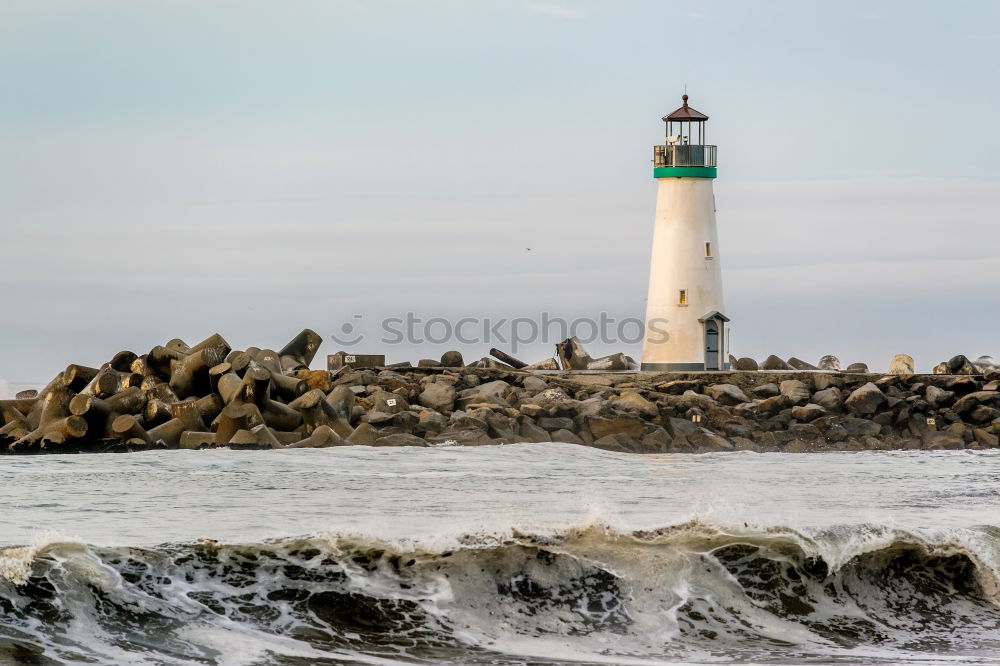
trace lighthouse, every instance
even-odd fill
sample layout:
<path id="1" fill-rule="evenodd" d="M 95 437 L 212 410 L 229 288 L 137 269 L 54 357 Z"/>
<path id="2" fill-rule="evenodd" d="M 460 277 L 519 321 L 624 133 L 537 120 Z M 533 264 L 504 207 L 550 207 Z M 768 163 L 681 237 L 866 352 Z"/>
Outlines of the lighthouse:
<path id="1" fill-rule="evenodd" d="M 662 118 L 666 126 L 665 143 L 653 147 L 653 175 L 658 184 L 646 316 L 646 330 L 641 369 L 652 371 L 714 370 L 728 369 L 728 319 L 724 314 L 723 290 L 713 182 L 717 175 L 716 146 L 706 143 L 707 116 L 690 107 L 685 93 L 681 107 Z"/>

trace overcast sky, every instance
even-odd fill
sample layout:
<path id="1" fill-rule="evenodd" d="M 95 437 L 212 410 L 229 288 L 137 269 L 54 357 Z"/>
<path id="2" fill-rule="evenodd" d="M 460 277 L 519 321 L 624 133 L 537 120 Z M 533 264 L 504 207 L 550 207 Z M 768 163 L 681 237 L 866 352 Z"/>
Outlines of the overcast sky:
<path id="1" fill-rule="evenodd" d="M 17 386 L 44 382 L 70 362 L 98 365 L 122 348 L 142 352 L 175 336 L 194 342 L 218 330 L 235 346 L 279 347 L 304 326 L 328 336 L 351 322 L 367 339 L 351 349 L 412 361 L 456 346 L 469 360 L 486 355 L 491 343 L 404 346 L 379 343 L 381 317 L 446 317 L 635 317 L 643 314 L 655 194 L 650 148 L 662 135 L 661 116 L 677 107 L 686 84 L 693 106 L 709 115 L 708 138 L 719 145 L 718 216 L 727 305 L 736 355 L 795 355 L 813 362 L 826 352 L 883 369 L 894 352 L 911 353 L 921 370 L 957 353 L 1000 355 L 1000 86 L 1000 2 L 684 2 L 256 1 L 0 0 L 0 376 Z M 517 350 L 529 362 L 550 355 L 552 340 Z M 594 355 L 619 349 L 594 343 Z M 320 354 L 338 351 L 330 340 Z"/>

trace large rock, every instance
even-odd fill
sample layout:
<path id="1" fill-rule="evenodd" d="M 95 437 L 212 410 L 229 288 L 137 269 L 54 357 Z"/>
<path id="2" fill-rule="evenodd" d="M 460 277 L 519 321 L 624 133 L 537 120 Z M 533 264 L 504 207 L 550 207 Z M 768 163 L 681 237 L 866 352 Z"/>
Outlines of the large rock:
<path id="1" fill-rule="evenodd" d="M 947 368 L 947 374 L 960 375 L 968 375 L 979 374 L 979 372 L 966 356 L 962 355 L 958 355 L 953 357 L 946 362 Z"/>
<path id="2" fill-rule="evenodd" d="M 394 414 L 409 409 L 409 404 L 403 397 L 397 394 L 383 391 L 378 391 L 372 397 L 373 406 L 374 411 L 390 414 Z"/>
<path id="3" fill-rule="evenodd" d="M 447 427 L 448 419 L 443 415 L 436 411 L 429 409 L 425 409 L 419 413 L 416 431 L 425 435 L 438 433 L 442 431 Z"/>
<path id="4" fill-rule="evenodd" d="M 810 397 L 810 391 L 803 381 L 795 380 L 785 380 L 780 383 L 779 389 L 780 393 L 788 397 L 792 404 L 799 405 L 807 403 Z"/>
<path id="5" fill-rule="evenodd" d="M 853 413 L 865 416 L 875 414 L 882 405 L 886 404 L 887 400 L 886 395 L 873 383 L 869 382 L 852 392 L 845 402 L 845 406 Z"/>
<path id="6" fill-rule="evenodd" d="M 888 374 L 906 376 L 914 374 L 914 362 L 912 357 L 906 354 L 897 354 L 891 359 L 888 370 Z"/>
<path id="7" fill-rule="evenodd" d="M 609 402 L 613 408 L 621 411 L 637 413 L 639 415 L 646 418 L 653 418 L 658 415 L 659 411 L 655 403 L 648 400 L 635 391 L 625 390 L 616 398 L 612 398 Z"/>
<path id="8" fill-rule="evenodd" d="M 795 357 L 790 357 L 787 362 L 790 366 L 796 370 L 803 371 L 812 371 L 819 369 L 815 366 Z"/>
<path id="9" fill-rule="evenodd" d="M 841 371 L 841 364 L 839 358 L 833 355 L 825 355 L 818 361 L 818 367 L 820 370 L 837 371 Z"/>
<path id="10" fill-rule="evenodd" d="M 447 351 L 442 355 L 439 366 L 451 368 L 464 367 L 464 360 L 462 354 L 457 351 Z"/>
<path id="11" fill-rule="evenodd" d="M 611 418 L 597 417 L 587 417 L 586 422 L 595 439 L 614 434 L 621 433 L 636 439 L 640 439 L 644 436 L 646 428 L 643 420 L 633 416 L 620 416 Z M 553 441 L 559 441 L 553 432 Z"/>
<path id="12" fill-rule="evenodd" d="M 815 420 L 826 415 L 826 410 L 818 404 L 810 403 L 802 406 L 797 406 L 792 408 L 792 417 L 798 421 L 807 423 Z"/>
<path id="13" fill-rule="evenodd" d="M 434 436 L 429 436 L 427 441 L 434 445 L 482 446 L 499 443 L 490 437 L 485 430 L 477 428 L 450 428 Z"/>
<path id="14" fill-rule="evenodd" d="M 704 428 L 699 428 L 685 437 L 699 451 L 704 452 L 727 451 L 732 451 L 734 448 L 733 444 L 726 439 Z"/>
<path id="15" fill-rule="evenodd" d="M 705 392 L 719 403 L 723 405 L 733 406 L 749 402 L 751 400 L 738 386 L 731 384 L 715 384 L 705 388 Z"/>
<path id="16" fill-rule="evenodd" d="M 562 429 L 572 430 L 574 427 L 574 423 L 573 419 L 566 417 L 540 417 L 536 422 L 539 427 L 549 432 L 551 432 Z"/>
<path id="17" fill-rule="evenodd" d="M 979 406 L 984 406 L 995 409 L 1000 407 L 1000 393 L 991 391 L 976 391 L 963 396 L 951 408 L 956 414 L 964 414 Z"/>
<path id="18" fill-rule="evenodd" d="M 780 358 L 774 355 L 770 355 L 760 366 L 760 370 L 792 370 L 793 368 Z"/>
<path id="19" fill-rule="evenodd" d="M 423 447 L 428 446 L 428 442 L 422 438 L 412 434 L 406 433 L 396 433 L 379 438 L 374 441 L 373 446 L 380 447 L 418 446 Z"/>
<path id="20" fill-rule="evenodd" d="M 520 440 L 526 442 L 537 443 L 548 442 L 552 441 L 549 432 L 535 424 L 529 419 L 525 418 L 521 425 L 519 430 Z"/>
<path id="21" fill-rule="evenodd" d="M 755 396 L 762 398 L 768 398 L 777 396 L 780 394 L 780 390 L 777 384 L 771 383 L 766 383 L 757 386 L 751 389 Z"/>
<path id="22" fill-rule="evenodd" d="M 540 393 L 548 388 L 547 382 L 539 377 L 531 376 L 527 376 L 522 380 L 522 384 L 526 391 L 533 395 Z"/>
<path id="23" fill-rule="evenodd" d="M 947 391 L 936 386 L 930 385 L 925 389 L 924 398 L 931 407 L 938 408 L 948 406 L 953 400 L 956 394 L 952 391 Z"/>
<path id="24" fill-rule="evenodd" d="M 855 374 L 869 374 L 869 369 L 866 363 L 857 362 L 859 363 L 853 363 L 847 366 L 844 372 Z"/>
<path id="25" fill-rule="evenodd" d="M 456 393 L 455 389 L 451 386 L 441 383 L 433 382 L 425 385 L 423 391 L 419 394 L 418 399 L 419 404 L 430 409 L 442 412 L 449 412 L 453 410 Z"/>
<path id="26" fill-rule="evenodd" d="M 735 364 L 735 369 L 739 371 L 746 371 L 755 372 L 759 370 L 759 365 L 755 359 L 748 357 L 740 357 Z"/>
<path id="27" fill-rule="evenodd" d="M 501 404 L 509 404 L 512 398 L 515 394 L 515 389 L 507 382 L 500 380 L 480 384 L 476 389 L 477 392 L 490 398 L 492 402 L 497 402 Z"/>
<path id="28" fill-rule="evenodd" d="M 813 393 L 812 402 L 829 411 L 838 410 L 842 404 L 842 400 L 840 390 L 835 387 L 830 387 Z"/>
<path id="29" fill-rule="evenodd" d="M 349 387 L 341 385 L 333 388 L 326 397 L 326 401 L 332 408 L 337 417 L 347 421 L 351 421 L 352 412 L 355 402 L 354 392 Z"/>
<path id="30" fill-rule="evenodd" d="M 584 444 L 583 440 L 577 435 L 571 431 L 567 430 L 557 430 L 551 434 L 552 441 L 557 442 L 577 444 Z"/>

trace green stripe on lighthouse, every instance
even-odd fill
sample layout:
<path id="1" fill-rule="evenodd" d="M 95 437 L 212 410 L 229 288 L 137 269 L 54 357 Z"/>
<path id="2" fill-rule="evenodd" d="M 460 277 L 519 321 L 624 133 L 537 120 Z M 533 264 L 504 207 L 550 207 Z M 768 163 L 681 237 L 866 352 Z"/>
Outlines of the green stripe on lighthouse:
<path id="1" fill-rule="evenodd" d="M 713 179 L 717 177 L 717 167 L 654 167 L 654 178 L 706 178 Z"/>

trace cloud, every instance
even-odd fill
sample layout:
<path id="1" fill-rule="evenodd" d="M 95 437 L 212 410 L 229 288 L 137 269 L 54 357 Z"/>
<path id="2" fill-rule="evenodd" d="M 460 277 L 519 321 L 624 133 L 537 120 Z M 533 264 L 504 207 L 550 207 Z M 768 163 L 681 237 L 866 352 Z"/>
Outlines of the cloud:
<path id="1" fill-rule="evenodd" d="M 528 11 L 554 18 L 576 20 L 586 18 L 587 14 L 582 10 L 578 8 L 568 7 L 564 5 L 559 5 L 544 3 L 536 3 L 532 2 L 525 5 L 525 7 Z"/>

